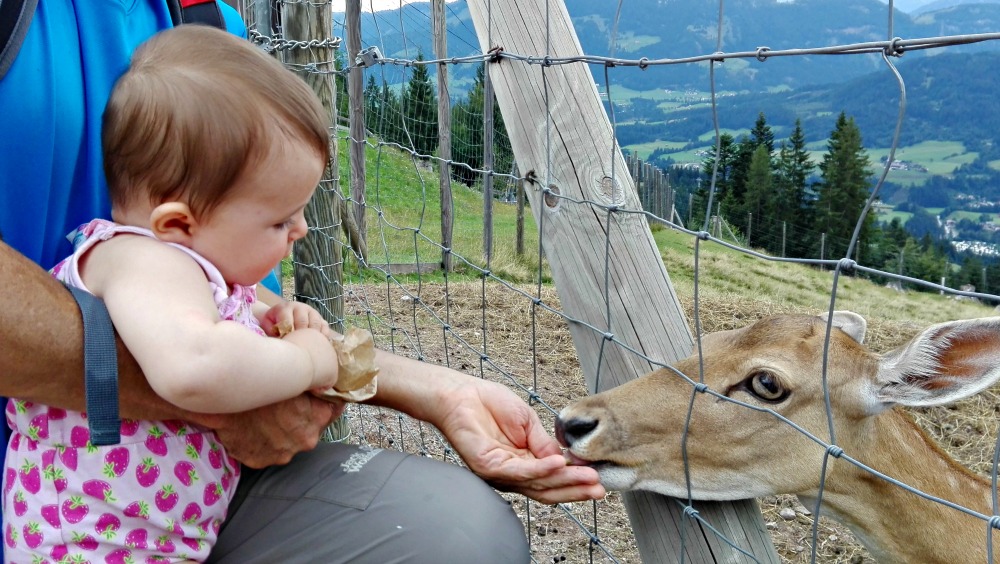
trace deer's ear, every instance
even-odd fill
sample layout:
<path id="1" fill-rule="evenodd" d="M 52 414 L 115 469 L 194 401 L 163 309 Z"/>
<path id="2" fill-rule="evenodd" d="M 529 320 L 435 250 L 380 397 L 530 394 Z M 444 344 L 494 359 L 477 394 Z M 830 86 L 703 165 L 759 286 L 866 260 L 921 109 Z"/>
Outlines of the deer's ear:
<path id="1" fill-rule="evenodd" d="M 1000 377 L 1000 316 L 942 323 L 930 327 L 902 347 L 885 355 L 880 359 L 877 380 L 877 396 L 881 402 L 914 406 L 928 406 L 948 403 L 971 396 L 994 384 Z"/>
<path id="2" fill-rule="evenodd" d="M 861 315 L 850 311 L 834 311 L 832 315 L 832 326 L 840 329 L 853 339 L 859 343 L 863 343 L 866 332 L 867 322 Z M 829 313 L 824 313 L 819 316 L 825 324 L 830 317 Z"/>

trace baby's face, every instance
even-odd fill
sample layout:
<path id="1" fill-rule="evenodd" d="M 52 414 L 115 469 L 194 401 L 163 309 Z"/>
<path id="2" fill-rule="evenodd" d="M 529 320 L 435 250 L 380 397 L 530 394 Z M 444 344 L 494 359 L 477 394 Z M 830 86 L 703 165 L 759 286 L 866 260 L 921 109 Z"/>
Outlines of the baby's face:
<path id="1" fill-rule="evenodd" d="M 311 147 L 300 141 L 278 138 L 273 145 L 267 157 L 256 168 L 241 175 L 231 195 L 210 212 L 194 235 L 192 248 L 215 265 L 229 284 L 251 285 L 259 282 L 285 257 L 291 253 L 293 242 L 305 236 L 308 227 L 304 215 L 304 208 L 311 198 L 326 166 L 325 155 L 320 155 Z"/>

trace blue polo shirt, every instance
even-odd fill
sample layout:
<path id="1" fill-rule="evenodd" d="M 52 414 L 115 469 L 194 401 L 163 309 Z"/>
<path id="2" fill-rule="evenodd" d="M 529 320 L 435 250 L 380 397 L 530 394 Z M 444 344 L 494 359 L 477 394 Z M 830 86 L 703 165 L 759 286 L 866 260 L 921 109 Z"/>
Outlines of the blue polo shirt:
<path id="1" fill-rule="evenodd" d="M 5 242 L 47 270 L 73 250 L 64 235 L 94 217 L 110 218 L 110 208 L 101 160 L 100 118 L 115 80 L 127 67 L 133 49 L 156 32 L 172 26 L 167 6 L 163 0 L 118 1 L 114 0 L 40 0 L 19 53 L 5 77 L 0 82 L 0 232 Z M 246 29 L 236 10 L 220 2 L 230 32 L 246 37 Z M 0 451 L 0 462 L 5 453 L 6 441 Z M 5 424 L 0 424 L 5 435 L 10 434 Z"/>

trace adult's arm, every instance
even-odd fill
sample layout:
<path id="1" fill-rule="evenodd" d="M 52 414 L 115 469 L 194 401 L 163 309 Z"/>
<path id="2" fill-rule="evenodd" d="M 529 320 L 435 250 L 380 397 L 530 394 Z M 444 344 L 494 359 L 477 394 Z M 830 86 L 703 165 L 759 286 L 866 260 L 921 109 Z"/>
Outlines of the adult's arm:
<path id="1" fill-rule="evenodd" d="M 83 342 L 82 321 L 75 301 L 66 289 L 39 267 L 0 241 L 0 308 L 4 321 L 0 326 L 0 395 L 81 411 L 85 409 Z M 185 411 L 165 401 L 154 393 L 128 350 L 117 340 L 121 417 L 136 419 L 183 419 L 214 429 L 231 454 L 246 465 L 258 467 L 287 462 L 295 453 L 315 447 L 322 429 L 340 413 L 338 407 L 305 395 L 247 412 L 227 415 L 203 414 Z"/>
<path id="2" fill-rule="evenodd" d="M 441 365 L 431 364 L 377 350 L 376 363 L 380 369 L 377 395 L 370 402 L 392 408 L 433 424 L 441 431 L 473 472 L 499 489 L 521 493 L 546 504 L 602 498 L 606 493 L 594 468 L 579 466 L 568 466 L 557 442 L 548 434 L 534 410 L 508 388 L 499 384 L 467 375 Z"/>

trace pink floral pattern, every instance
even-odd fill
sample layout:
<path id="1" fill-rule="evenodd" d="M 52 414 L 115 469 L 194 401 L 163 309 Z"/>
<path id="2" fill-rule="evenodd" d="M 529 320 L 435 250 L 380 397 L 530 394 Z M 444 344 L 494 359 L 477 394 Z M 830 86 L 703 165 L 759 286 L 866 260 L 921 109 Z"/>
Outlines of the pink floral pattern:
<path id="1" fill-rule="evenodd" d="M 122 421 L 122 442 L 116 446 L 98 447 L 91 446 L 86 414 L 13 399 L 7 403 L 6 419 L 15 431 L 8 445 L 3 477 L 4 553 L 7 562 L 164 562 L 206 559 L 216 539 L 239 478 L 240 465 L 227 454 L 212 431 L 180 421 Z M 186 248 L 180 246 L 205 268 L 222 318 L 237 321 L 263 335 L 250 309 L 256 298 L 254 287 L 236 287 L 230 292 L 215 267 Z M 95 219 L 73 234 L 76 252 L 53 269 L 54 277 L 84 289 L 76 267 L 79 256 L 94 244 L 121 232 L 152 236 L 151 232 Z"/>

